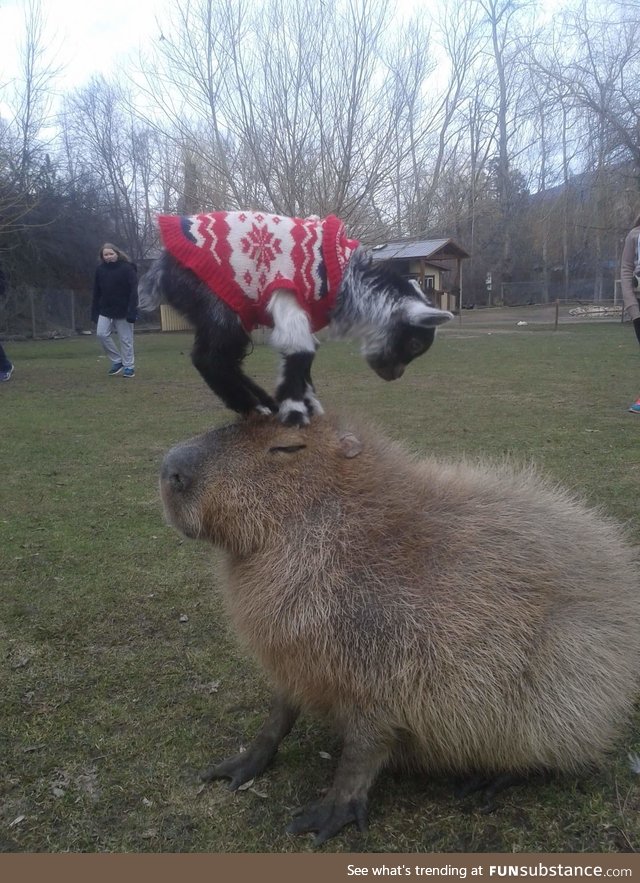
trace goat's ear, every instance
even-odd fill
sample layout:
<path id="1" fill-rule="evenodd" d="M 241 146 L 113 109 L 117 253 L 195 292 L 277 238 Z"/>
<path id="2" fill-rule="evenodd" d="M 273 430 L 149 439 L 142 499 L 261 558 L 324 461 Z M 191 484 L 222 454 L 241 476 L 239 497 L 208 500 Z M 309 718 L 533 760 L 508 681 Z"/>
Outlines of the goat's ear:
<path id="1" fill-rule="evenodd" d="M 359 455 L 362 451 L 364 446 L 360 440 L 351 432 L 346 432 L 339 435 L 339 449 L 341 453 L 345 458 L 350 459 Z"/>
<path id="2" fill-rule="evenodd" d="M 454 318 L 453 314 L 447 311 L 441 310 L 423 303 L 411 300 L 406 308 L 406 313 L 407 319 L 411 324 L 426 327 L 434 327 L 449 321 Z"/>

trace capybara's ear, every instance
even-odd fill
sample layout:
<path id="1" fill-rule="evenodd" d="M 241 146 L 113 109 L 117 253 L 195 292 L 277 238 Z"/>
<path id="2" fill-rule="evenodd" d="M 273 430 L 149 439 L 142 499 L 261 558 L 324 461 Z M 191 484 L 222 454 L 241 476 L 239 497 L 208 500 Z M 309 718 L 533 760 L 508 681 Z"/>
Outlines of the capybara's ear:
<path id="1" fill-rule="evenodd" d="M 364 447 L 363 443 L 351 432 L 346 432 L 339 435 L 339 449 L 341 453 L 345 458 L 350 459 L 359 455 L 362 451 Z"/>

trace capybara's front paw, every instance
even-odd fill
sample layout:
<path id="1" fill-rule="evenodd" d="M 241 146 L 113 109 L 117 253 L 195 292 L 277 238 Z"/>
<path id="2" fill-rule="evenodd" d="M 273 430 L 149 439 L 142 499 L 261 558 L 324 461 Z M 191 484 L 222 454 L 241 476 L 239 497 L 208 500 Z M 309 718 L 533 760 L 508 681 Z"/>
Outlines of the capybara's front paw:
<path id="1" fill-rule="evenodd" d="M 287 827 L 287 833 L 296 834 L 316 832 L 314 845 L 319 846 L 337 834 L 342 828 L 354 822 L 362 833 L 367 830 L 367 801 L 359 798 L 352 798 L 348 800 L 339 800 L 329 792 L 326 797 L 313 802 L 302 808 Z"/>
<path id="2" fill-rule="evenodd" d="M 229 778 L 229 790 L 236 790 L 241 786 L 262 773 L 266 765 L 261 758 L 254 756 L 251 751 L 246 751 L 226 759 L 218 764 L 205 770 L 199 774 L 201 781 L 208 782 L 218 779 Z"/>

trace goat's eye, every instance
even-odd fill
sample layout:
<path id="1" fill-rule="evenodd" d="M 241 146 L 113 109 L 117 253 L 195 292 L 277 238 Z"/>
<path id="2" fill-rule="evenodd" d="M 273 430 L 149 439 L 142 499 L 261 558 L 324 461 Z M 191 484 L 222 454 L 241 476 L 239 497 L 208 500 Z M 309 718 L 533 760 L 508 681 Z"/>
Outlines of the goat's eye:
<path id="1" fill-rule="evenodd" d="M 278 453 L 293 454 L 297 452 L 306 448 L 306 444 L 299 444 L 297 445 L 293 445 L 275 446 L 270 448 L 269 452 L 273 454 Z"/>
<path id="2" fill-rule="evenodd" d="M 412 338 L 409 342 L 408 347 L 409 353 L 413 356 L 420 354 L 425 348 L 423 341 L 417 338 Z"/>

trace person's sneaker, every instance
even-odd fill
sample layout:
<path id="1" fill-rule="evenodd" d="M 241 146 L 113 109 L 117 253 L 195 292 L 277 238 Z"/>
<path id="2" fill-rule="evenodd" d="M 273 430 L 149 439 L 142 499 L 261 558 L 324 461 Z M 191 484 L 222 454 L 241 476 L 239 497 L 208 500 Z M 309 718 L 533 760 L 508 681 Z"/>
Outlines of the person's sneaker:
<path id="1" fill-rule="evenodd" d="M 126 377 L 134 377 L 135 375 L 135 371 L 133 367 L 128 367 L 123 369 L 123 376 Z"/>
<path id="2" fill-rule="evenodd" d="M 10 379 L 14 370 L 13 364 L 11 364 L 8 370 L 0 372 L 0 382 L 8 382 Z"/>
<path id="3" fill-rule="evenodd" d="M 633 413 L 637 413 L 640 414 L 640 397 L 636 402 L 631 405 L 628 410 Z"/>
<path id="4" fill-rule="evenodd" d="M 122 362 L 115 362 L 117 363 L 112 363 L 111 367 L 108 372 L 108 376 L 114 376 L 118 374 L 123 370 L 123 366 Z"/>

